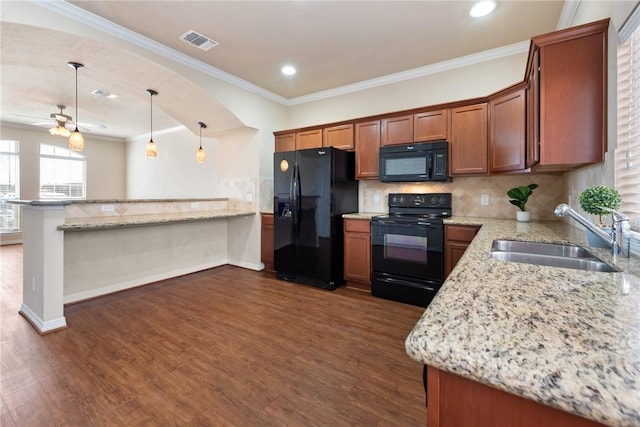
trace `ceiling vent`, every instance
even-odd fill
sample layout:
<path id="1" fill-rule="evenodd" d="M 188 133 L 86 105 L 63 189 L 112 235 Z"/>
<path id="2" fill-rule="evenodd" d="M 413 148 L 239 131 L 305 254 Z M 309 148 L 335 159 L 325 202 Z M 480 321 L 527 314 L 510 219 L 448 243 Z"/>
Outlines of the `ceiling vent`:
<path id="1" fill-rule="evenodd" d="M 100 89 L 96 89 L 91 92 L 91 93 L 95 95 L 112 99 L 118 98 L 121 95 L 107 91 Z"/>
<path id="2" fill-rule="evenodd" d="M 193 30 L 190 30 L 181 36 L 180 39 L 202 50 L 206 51 L 218 45 L 219 43 Z"/>

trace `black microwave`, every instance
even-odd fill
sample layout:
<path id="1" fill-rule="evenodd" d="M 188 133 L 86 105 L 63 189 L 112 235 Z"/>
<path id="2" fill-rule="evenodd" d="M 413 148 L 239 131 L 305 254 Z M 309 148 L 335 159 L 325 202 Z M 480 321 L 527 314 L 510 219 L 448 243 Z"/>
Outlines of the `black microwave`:
<path id="1" fill-rule="evenodd" d="M 379 181 L 384 182 L 409 182 L 442 181 L 448 181 L 448 141 L 442 141 L 407 144 L 381 147 L 379 153 Z"/>

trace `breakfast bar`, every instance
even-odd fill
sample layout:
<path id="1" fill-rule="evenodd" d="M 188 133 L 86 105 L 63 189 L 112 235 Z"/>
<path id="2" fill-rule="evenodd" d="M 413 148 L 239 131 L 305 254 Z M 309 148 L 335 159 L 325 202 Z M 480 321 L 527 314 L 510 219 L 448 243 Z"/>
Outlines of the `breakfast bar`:
<path id="1" fill-rule="evenodd" d="M 584 231 L 560 221 L 521 223 L 505 220 L 455 217 L 444 221 L 449 224 L 479 225 L 481 229 L 406 340 L 406 350 L 411 358 L 429 367 L 428 390 L 428 417 L 430 426 L 449 425 L 440 423 L 445 411 L 456 411 L 452 400 L 469 403 L 461 394 L 447 396 L 441 374 L 457 381 L 490 390 L 498 390 L 550 407 L 575 416 L 586 424 L 556 424 L 562 425 L 640 426 L 640 263 L 637 258 L 613 257 L 608 249 L 586 248 L 619 271 L 611 273 L 552 267 L 495 260 L 489 256 L 493 240 L 500 239 L 586 245 Z M 459 416 L 474 416 L 472 405 L 467 405 Z M 531 410 L 525 418 L 535 419 L 536 410 Z M 483 417 L 491 411 L 485 405 Z"/>
<path id="2" fill-rule="evenodd" d="M 145 284 L 230 263 L 228 234 L 240 237 L 244 231 L 253 228 L 255 211 L 230 207 L 226 198 L 215 199 L 70 201 L 64 200 L 11 201 L 23 207 L 24 251 L 23 300 L 20 312 L 40 333 L 50 332 L 67 326 L 64 316 L 64 304 L 76 302 Z M 261 266 L 243 266 L 257 269 Z"/>

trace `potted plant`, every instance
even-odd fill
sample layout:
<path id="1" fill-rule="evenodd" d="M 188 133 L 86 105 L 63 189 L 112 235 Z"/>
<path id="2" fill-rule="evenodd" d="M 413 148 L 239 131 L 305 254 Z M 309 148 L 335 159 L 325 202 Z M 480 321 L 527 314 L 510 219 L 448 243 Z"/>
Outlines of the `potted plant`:
<path id="1" fill-rule="evenodd" d="M 603 220 L 603 215 L 607 215 L 611 213 L 601 208 L 607 208 L 616 210 L 620 207 L 621 201 L 621 196 L 616 190 L 603 185 L 588 188 L 581 193 L 579 197 L 579 202 L 582 209 L 588 214 L 598 215 L 599 219 L 599 226 L 606 230 L 610 230 Z M 587 230 L 588 241 L 591 246 L 606 247 L 605 243 L 598 236 Z"/>
<path id="2" fill-rule="evenodd" d="M 517 220 L 522 222 L 526 222 L 530 221 L 530 212 L 526 211 L 526 204 L 528 200 L 534 189 L 538 187 L 538 185 L 534 183 L 526 186 L 520 186 L 512 188 L 508 190 L 507 194 L 510 199 L 509 202 L 519 208 L 516 214 Z"/>

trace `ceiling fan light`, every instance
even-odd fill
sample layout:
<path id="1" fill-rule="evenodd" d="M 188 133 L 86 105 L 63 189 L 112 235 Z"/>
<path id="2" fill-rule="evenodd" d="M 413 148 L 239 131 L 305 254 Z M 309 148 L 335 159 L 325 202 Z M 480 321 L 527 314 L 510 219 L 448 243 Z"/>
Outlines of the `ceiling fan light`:
<path id="1" fill-rule="evenodd" d="M 49 129 L 50 134 L 54 136 L 70 137 L 71 133 L 65 126 L 65 122 L 61 121 L 57 121 L 57 125 L 56 126 Z"/>
<path id="2" fill-rule="evenodd" d="M 76 128 L 73 133 L 71 133 L 69 137 L 68 144 L 70 149 L 76 151 L 82 151 L 84 148 L 84 140 L 83 135 L 79 132 L 80 131 Z"/>

